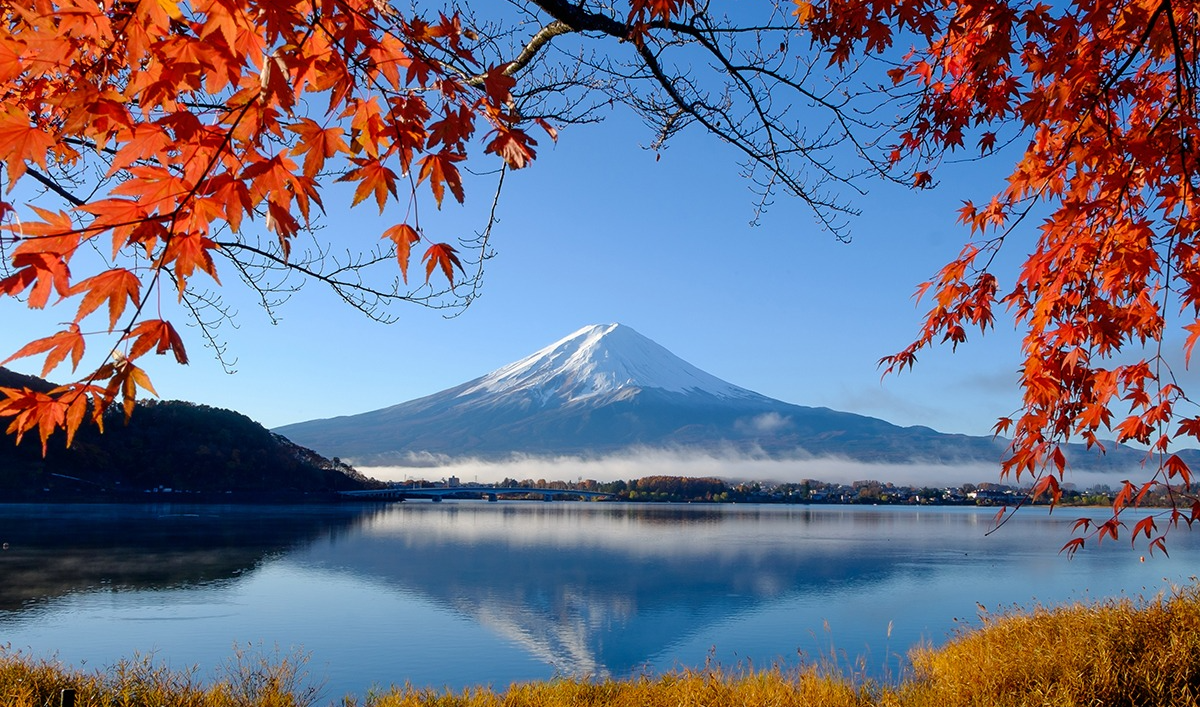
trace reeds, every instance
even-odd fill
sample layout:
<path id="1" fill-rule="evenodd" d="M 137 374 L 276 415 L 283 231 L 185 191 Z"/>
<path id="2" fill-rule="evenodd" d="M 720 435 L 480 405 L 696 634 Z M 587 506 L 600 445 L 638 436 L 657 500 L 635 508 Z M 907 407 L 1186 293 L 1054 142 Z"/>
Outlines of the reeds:
<path id="1" fill-rule="evenodd" d="M 1200 586 L 1146 601 L 1123 600 L 981 615 L 982 626 L 964 631 L 940 648 L 920 647 L 910 653 L 914 670 L 894 686 L 873 684 L 822 666 L 798 670 L 728 670 L 715 666 L 626 679 L 561 679 L 512 685 L 503 692 L 484 687 L 457 692 L 401 687 L 323 702 L 318 690 L 305 681 L 303 656 L 259 656 L 239 650 L 220 676 L 205 686 L 192 671 L 173 671 L 142 657 L 124 661 L 103 671 L 85 672 L 0 647 L 0 704 L 4 707 L 60 707 L 64 690 L 73 691 L 75 707 L 312 707 L 320 703 L 351 707 L 831 707 L 1086 706 L 1173 707 L 1200 706 Z"/>
<path id="2" fill-rule="evenodd" d="M 305 683 L 303 670 L 304 656 L 265 655 L 237 649 L 217 679 L 207 686 L 201 683 L 194 669 L 174 670 L 143 656 L 121 661 L 105 670 L 86 672 L 70 669 L 53 659 L 36 659 L 0 645 L 0 707 L 58 707 L 69 704 L 79 707 L 311 707 L 316 701 L 318 689 Z"/>
<path id="3" fill-rule="evenodd" d="M 983 705 L 1102 705 L 1109 706 L 1200 705 L 1200 588 L 1192 587 L 1150 601 L 1112 600 L 1097 604 L 1083 604 L 982 617 L 982 627 L 961 634 L 940 648 L 919 648 L 910 653 L 915 673 L 901 688 L 906 697 L 903 704 L 948 707 Z"/>
<path id="4" fill-rule="evenodd" d="M 701 670 L 683 670 L 652 677 L 591 681 L 575 679 L 560 679 L 511 685 L 504 693 L 482 688 L 458 693 L 401 688 L 368 697 L 363 701 L 346 700 L 345 705 L 356 707 L 773 707 L 869 707 L 874 704 L 866 691 L 838 678 L 823 677 L 811 670 L 789 675 L 777 669 L 751 672 L 729 672 L 710 666 Z"/>

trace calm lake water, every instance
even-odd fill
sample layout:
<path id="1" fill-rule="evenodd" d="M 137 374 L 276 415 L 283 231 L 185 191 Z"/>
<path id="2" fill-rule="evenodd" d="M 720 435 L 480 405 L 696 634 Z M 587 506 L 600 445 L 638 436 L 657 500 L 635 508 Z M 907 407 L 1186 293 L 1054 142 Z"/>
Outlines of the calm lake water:
<path id="1" fill-rule="evenodd" d="M 307 654 L 310 681 L 324 685 L 324 702 L 394 684 L 457 688 L 569 675 L 622 676 L 718 661 L 726 665 L 786 665 L 831 658 L 881 678 L 901 674 L 907 649 L 921 640 L 941 644 L 962 624 L 977 625 L 980 611 L 1118 596 L 1145 596 L 1193 583 L 1200 556 L 1200 536 L 1181 529 L 1170 537 L 1171 556 L 1142 557 L 1124 540 L 1084 551 L 1069 561 L 1058 553 L 1078 509 L 1026 509 L 989 537 L 993 509 L 949 508 L 662 505 L 586 503 L 412 501 L 388 506 L 282 507 L 0 505 L 0 633 L 0 645 L 84 667 L 103 667 L 138 654 L 179 669 L 195 666 L 205 675 L 230 659 L 236 647 L 262 653 Z"/>

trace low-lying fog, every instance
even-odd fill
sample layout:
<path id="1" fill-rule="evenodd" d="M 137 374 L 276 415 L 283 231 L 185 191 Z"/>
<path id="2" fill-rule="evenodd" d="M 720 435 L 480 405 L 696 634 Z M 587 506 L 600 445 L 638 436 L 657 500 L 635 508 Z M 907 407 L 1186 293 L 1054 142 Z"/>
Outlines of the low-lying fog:
<path id="1" fill-rule="evenodd" d="M 385 481 L 420 479 L 434 481 L 455 476 L 463 482 L 494 483 L 506 478 L 572 481 L 589 478 L 598 481 L 627 480 L 657 475 L 689 477 L 717 477 L 728 481 L 797 482 L 809 479 L 833 483 L 850 483 L 861 480 L 872 480 L 904 486 L 952 487 L 967 483 L 991 482 L 1019 486 L 1032 484 L 1029 477 L 1000 479 L 999 465 L 975 462 L 953 465 L 914 462 L 905 464 L 869 463 L 836 458 L 782 460 L 731 455 L 717 456 L 659 450 L 647 450 L 591 459 L 530 457 L 499 461 L 471 459 L 440 460 L 430 457 L 413 459 L 410 465 L 382 466 L 356 466 L 363 474 Z M 1065 481 L 1083 489 L 1099 484 L 1115 484 L 1126 478 L 1140 478 L 1146 471 L 1130 470 L 1127 474 L 1078 471 L 1068 471 Z"/>

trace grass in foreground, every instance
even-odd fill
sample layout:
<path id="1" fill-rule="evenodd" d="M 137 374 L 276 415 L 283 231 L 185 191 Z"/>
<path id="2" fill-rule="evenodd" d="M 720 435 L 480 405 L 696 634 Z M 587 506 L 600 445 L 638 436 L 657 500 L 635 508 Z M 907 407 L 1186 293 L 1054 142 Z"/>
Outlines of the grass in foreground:
<path id="1" fill-rule="evenodd" d="M 777 670 L 734 672 L 712 668 L 621 680 L 557 680 L 514 685 L 502 693 L 484 687 L 459 693 L 399 688 L 336 700 L 344 707 L 945 707 L 996 705 L 1017 707 L 1041 705 L 1064 707 L 1091 705 L 1142 707 L 1200 705 L 1200 586 L 1149 602 L 1113 601 L 983 617 L 982 627 L 964 632 L 941 648 L 919 648 L 912 651 L 913 672 L 896 687 L 864 683 L 814 667 L 790 674 Z M 36 660 L 0 647 L 0 704 L 4 707 L 58 707 L 63 689 L 74 689 L 76 707 L 309 707 L 320 702 L 316 691 L 303 685 L 302 662 L 289 658 L 265 659 L 238 654 L 226 667 L 225 676 L 203 686 L 192 672 L 169 671 L 146 660 L 125 661 L 105 671 L 87 673 L 68 669 L 54 661 Z"/>

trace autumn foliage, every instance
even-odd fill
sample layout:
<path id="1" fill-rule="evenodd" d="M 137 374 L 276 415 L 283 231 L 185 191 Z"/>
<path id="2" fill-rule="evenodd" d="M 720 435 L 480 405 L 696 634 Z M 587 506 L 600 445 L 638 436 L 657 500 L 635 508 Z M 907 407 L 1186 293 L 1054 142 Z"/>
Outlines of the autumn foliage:
<path id="1" fill-rule="evenodd" d="M 776 188 L 802 198 L 834 232 L 841 206 L 810 189 L 792 159 L 807 158 L 819 179 L 835 170 L 775 96 L 782 91 L 835 117 L 820 140 L 917 189 L 935 187 L 938 165 L 953 152 L 1012 162 L 1011 173 L 992 197 L 964 204 L 959 217 L 972 239 L 920 292 L 934 304 L 916 341 L 882 363 L 889 372 L 910 368 L 921 350 L 944 342 L 956 345 L 1006 311 L 1023 333 L 1022 409 L 995 427 L 1014 441 L 1002 470 L 1056 500 L 1070 461 L 1062 448 L 1067 442 L 1137 444 L 1146 449 L 1146 479 L 1125 482 L 1108 523 L 1085 525 L 1067 548 L 1129 532 L 1119 514 L 1153 489 L 1165 488 L 1178 502 L 1167 518 L 1146 518 L 1131 530 L 1159 550 L 1167 528 L 1200 518 L 1200 502 L 1189 494 L 1193 471 L 1174 451 L 1200 440 L 1200 418 L 1179 380 L 1200 335 L 1200 163 L 1197 159 L 1200 3 L 1181 0 L 1038 2 L 1007 0 L 802 0 L 777 4 L 767 21 L 743 27 L 693 0 L 633 0 L 604 10 L 564 0 L 535 0 L 522 6 L 550 18 L 511 60 L 489 64 L 477 54 L 479 30 L 452 9 L 425 17 L 380 0 L 35 0 L 4 5 L 0 45 L 0 157 L 3 183 L 0 292 L 35 307 L 73 307 L 71 322 L 8 357 L 43 356 L 43 374 L 68 361 L 77 370 L 91 351 L 103 354 L 71 383 L 48 393 L 6 388 L 0 410 L 16 437 L 36 430 L 44 446 L 56 428 L 72 433 L 117 400 L 130 410 L 139 390 L 154 391 L 138 359 L 152 352 L 187 363 L 183 337 L 161 311 L 164 292 L 193 308 L 191 295 L 231 274 L 246 277 L 241 258 L 251 257 L 335 285 L 343 270 L 311 271 L 292 252 L 324 207 L 329 184 L 347 183 L 353 205 L 401 206 L 405 216 L 379 234 L 404 283 L 418 253 L 426 277 L 454 285 L 464 266 L 455 248 L 423 231 L 418 205 L 465 200 L 463 169 L 470 158 L 507 169 L 526 167 L 537 155 L 531 125 L 554 137 L 549 121 L 521 114 L 513 100 L 523 68 L 553 37 L 576 32 L 621 46 L 641 62 L 613 83 L 645 81 L 658 91 L 650 101 L 619 85 L 610 96 L 627 96 L 665 140 L 686 125 L 698 125 L 742 152 L 765 201 Z M 689 71 L 671 75 L 667 50 L 691 45 L 726 86 L 710 97 Z M 995 272 L 995 256 L 1003 247 L 1029 253 L 1018 273 Z M 865 95 L 898 118 L 866 123 L 853 99 Z M 563 79 L 536 85 L 544 96 L 570 84 Z M 14 198 L 38 192 L 24 208 Z M 844 89 L 855 77 L 867 91 Z"/>
<path id="2" fill-rule="evenodd" d="M 1189 491 L 1193 473 L 1175 451 L 1200 439 L 1200 417 L 1179 382 L 1200 332 L 1200 200 L 1197 193 L 1197 42 L 1200 37 L 1200 3 L 1171 1 L 1042 3 L 965 1 L 945 3 L 834 0 L 820 4 L 798 3 L 803 22 L 838 66 L 857 53 L 885 54 L 894 41 L 915 43 L 887 74 L 895 92 L 910 95 L 912 112 L 901 128 L 890 159 L 930 163 L 955 150 L 1017 157 L 1005 186 L 985 203 L 965 203 L 959 217 L 974 239 L 921 290 L 934 304 L 915 343 L 882 361 L 889 372 L 912 366 L 920 350 L 940 342 L 963 343 L 969 330 L 990 328 L 999 309 L 1008 312 L 1024 334 L 1020 380 L 1025 405 L 1016 415 L 1001 419 L 995 429 L 1014 441 L 1001 473 L 1032 481 L 1034 493 L 1057 500 L 1068 461 L 1062 446 L 1072 440 L 1103 449 L 1107 437 L 1146 448 L 1146 479 L 1124 482 L 1108 521 L 1096 525 L 1084 520 L 1064 550 L 1075 552 L 1090 537 L 1115 539 L 1128 531 L 1119 514 L 1155 488 L 1165 488 L 1177 504 L 1166 518 L 1145 517 L 1131 531 L 1162 551 L 1167 528 L 1200 519 L 1200 503 Z M 1001 283 L 991 264 L 1005 246 L 1029 253 L 1012 282 Z M 1163 344 L 1181 330 L 1188 332 L 1181 355 Z M 916 187 L 929 181 L 929 173 L 917 170 Z"/>
<path id="3" fill-rule="evenodd" d="M 36 429 L 44 447 L 54 429 L 65 428 L 67 444 L 86 417 L 101 424 L 104 407 L 118 398 L 130 412 L 139 390 L 154 391 L 138 359 L 151 352 L 188 362 L 184 341 L 158 305 L 162 290 L 183 300 L 201 282 L 221 284 L 223 258 L 236 270 L 247 253 L 287 266 L 293 245 L 322 207 L 325 182 L 349 182 L 355 205 L 365 201 L 382 211 L 393 200 L 406 204 L 407 219 L 383 231 L 406 283 L 410 259 L 419 251 L 427 280 L 436 274 L 452 285 L 462 265 L 453 245 L 427 241 L 418 217 L 418 192 L 424 190 L 439 207 L 447 196 L 464 201 L 460 164 L 477 145 L 512 169 L 534 159 L 536 142 L 507 110 L 513 80 L 502 66 L 481 66 L 463 42 L 470 34 L 457 15 L 411 18 L 373 0 L 246 2 L 242 0 L 36 0 L 31 3 L 4 3 L 0 43 L 0 157 L 6 194 L 25 194 L 40 186 L 70 207 L 55 211 L 32 203 L 20 218 L 12 203 L 0 203 L 5 263 L 0 294 L 21 298 L 31 307 L 72 306 L 75 314 L 62 330 L 31 342 L 6 360 L 44 355 L 43 376 L 68 359 L 76 370 L 91 347 L 108 355 L 78 381 L 48 393 L 6 388 L 0 411 L 17 437 Z"/>

